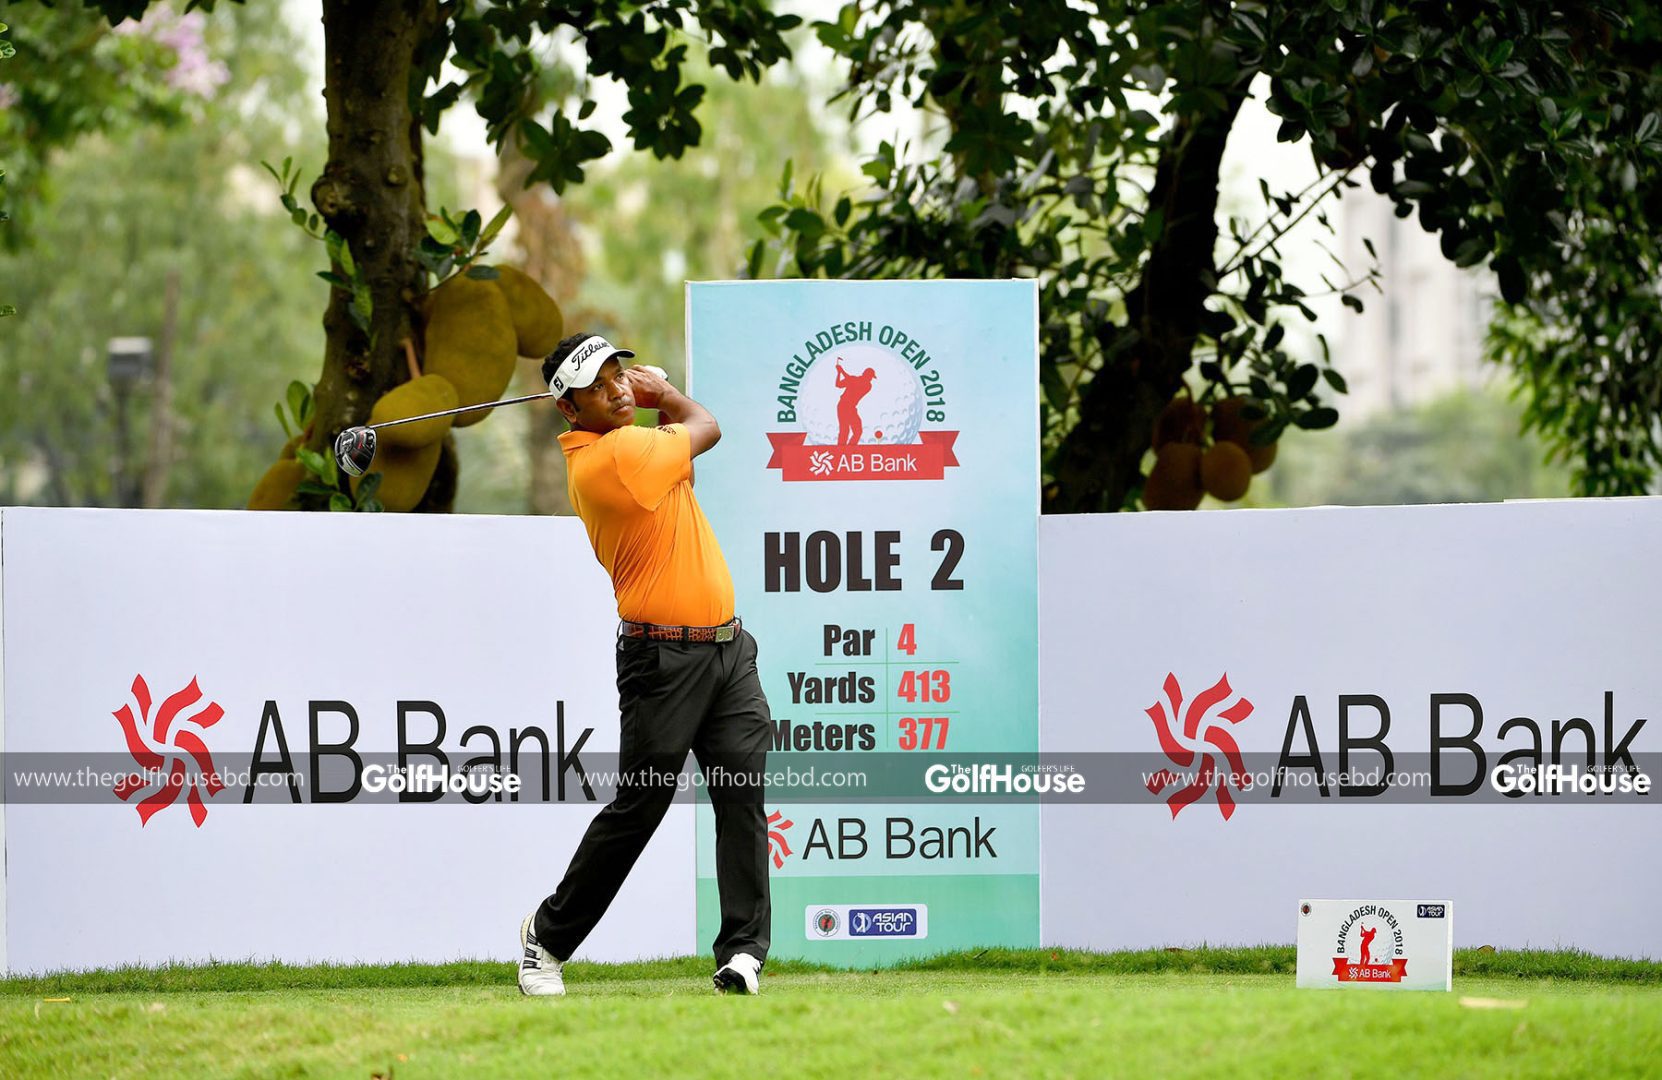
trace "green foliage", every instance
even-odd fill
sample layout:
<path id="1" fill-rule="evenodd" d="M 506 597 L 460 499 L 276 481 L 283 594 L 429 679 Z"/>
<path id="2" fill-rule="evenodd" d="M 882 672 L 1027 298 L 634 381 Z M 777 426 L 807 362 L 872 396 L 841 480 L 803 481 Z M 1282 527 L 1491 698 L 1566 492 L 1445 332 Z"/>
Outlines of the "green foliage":
<path id="1" fill-rule="evenodd" d="M 815 25 L 823 42 L 849 58 L 851 111 L 888 110 L 897 94 L 947 121 L 950 136 L 936 156 L 885 142 L 864 168 L 870 190 L 824 199 L 813 182 L 798 192 L 787 170 L 778 201 L 761 214 L 782 257 L 770 267 L 762 245 L 751 251 L 752 271 L 842 277 L 1037 277 L 1041 290 L 1041 422 L 1050 459 L 1046 480 L 1055 483 L 1054 457 L 1066 436 L 1081 423 L 1083 390 L 1103 369 L 1137 370 L 1156 333 L 1147 320 L 1175 316 L 1150 304 L 1138 287 L 1156 253 L 1189 218 L 1211 214 L 1217 190 L 1184 193 L 1195 205 L 1153 204 L 1147 180 L 1183 139 L 1189 115 L 1233 111 L 1245 80 L 1203 4 L 1168 4 L 1140 12 L 1107 4 L 1100 19 L 1064 3 L 1032 5 L 1017 16 L 941 2 L 903 9 L 882 4 L 847 4 L 835 21 Z M 1324 354 L 1319 364 L 1295 356 L 1283 345 L 1285 311 L 1313 318 L 1304 288 L 1284 279 L 1275 240 L 1346 182 L 1342 172 L 1324 175 L 1317 192 L 1279 193 L 1263 187 L 1266 216 L 1255 230 L 1231 220 L 1234 245 L 1215 268 L 1199 266 L 1185 288 L 1193 294 L 1188 342 L 1214 397 L 1250 392 L 1268 412 L 1267 439 L 1288 426 L 1322 427 L 1338 418 L 1323 396 L 1342 383 Z M 1132 100 L 1148 91 L 1169 93 L 1167 124 Z M 1181 382 L 1159 388 L 1167 400 Z M 1021 58 L 1005 70 L 1003 57 Z"/>
<path id="2" fill-rule="evenodd" d="M 15 305 L 0 302 L 0 318 L 11 317 L 18 313 Z M 4 204 L 0 201 L 0 225 L 6 224 L 9 220 L 9 215 L 3 208 Z M 5 177 L 4 171 L 0 169 L 0 196 L 3 196 Z"/>
<path id="3" fill-rule="evenodd" d="M 482 215 L 476 210 L 471 209 L 455 220 L 442 205 L 438 216 L 429 216 L 427 227 L 428 234 L 421 242 L 417 252 L 418 261 L 433 275 L 435 287 L 456 274 L 465 272 L 468 277 L 479 280 L 493 280 L 499 276 L 495 269 L 481 263 L 491 244 L 511 217 L 511 207 L 503 206 L 489 223 L 481 227 Z"/>
<path id="4" fill-rule="evenodd" d="M 261 165 L 278 183 L 280 201 L 291 222 L 312 238 L 323 242 L 329 258 L 331 269 L 317 272 L 318 277 L 351 296 L 348 314 L 355 327 L 373 341 L 371 322 L 373 314 L 373 298 L 367 275 L 353 258 L 348 240 L 332 229 L 324 226 L 319 215 L 302 207 L 294 194 L 301 177 L 300 171 L 293 169 L 293 158 L 289 157 L 283 160 L 281 172 L 268 161 L 262 161 Z"/>
<path id="5" fill-rule="evenodd" d="M 355 493 L 345 485 L 332 456 L 302 447 L 297 450 L 297 458 L 309 474 L 298 486 L 296 494 L 315 496 L 325 501 L 328 510 L 336 512 L 383 512 L 384 506 L 375 496 L 383 475 L 378 471 L 365 474 L 360 481 Z"/>
<path id="6" fill-rule="evenodd" d="M 18 219 L 18 233 L 2 241 L 14 246 L 33 230 L 34 211 L 43 193 L 46 163 L 52 154 L 93 133 L 117 133 L 155 124 L 172 125 L 201 118 L 206 103 L 200 93 L 172 77 L 182 60 L 176 48 L 145 32 L 114 32 L 96 8 L 76 1 L 57 4 L 0 4 L 0 22 L 10 23 L 10 40 L 0 50 L 8 54 L 4 79 L 10 103 L 0 111 L 0 142 L 13 183 L 13 209 Z M 107 4 L 103 10 L 124 6 L 135 19 L 145 3 Z"/>
<path id="7" fill-rule="evenodd" d="M 566 319 L 566 333 L 592 329 L 637 351 L 642 361 L 665 367 L 674 383 L 685 386 L 684 281 L 737 277 L 749 246 L 764 233 L 752 212 L 772 195 L 780 161 L 791 157 L 814 169 L 831 168 L 847 151 L 824 132 L 819 99 L 824 90 L 795 68 L 775 69 L 760 86 L 736 84 L 690 60 L 685 77 L 709 85 L 699 113 L 706 132 L 703 152 L 660 161 L 651 152 L 626 150 L 592 168 L 583 186 L 569 188 L 557 204 L 520 218 L 518 227 L 529 261 L 555 293 Z M 525 449 L 531 410 L 506 410 L 466 434 L 470 455 L 456 509 L 466 512 L 522 513 L 529 483 Z M 578 231 L 601 240 L 592 246 L 566 241 Z M 555 86 L 548 90 L 555 104 L 576 90 Z M 509 174 L 521 166 L 509 156 Z"/>
<path id="8" fill-rule="evenodd" d="M 259 174 L 244 164 L 323 131 L 295 57 L 300 47 L 276 8 L 264 6 L 224 9 L 206 27 L 210 52 L 234 74 L 191 124 L 121 128 L 59 149 L 27 249 L 0 254 L 0 281 L 21 312 L 6 322 L 0 349 L 0 504 L 109 505 L 113 500 L 114 408 L 104 361 L 111 337 L 145 334 L 160 346 L 164 338 L 166 280 L 177 274 L 179 295 L 172 361 L 172 451 L 162 462 L 149 463 L 147 450 L 157 400 L 151 380 L 141 380 L 131 399 L 132 460 L 168 470 L 163 506 L 240 508 L 256 479 L 277 455 L 270 405 L 294 376 L 317 363 L 317 315 L 327 294 L 307 268 L 309 244 L 258 195 Z"/>
<path id="9" fill-rule="evenodd" d="M 661 162 L 640 151 L 621 156 L 615 166 L 596 171 L 584 186 L 568 194 L 564 206 L 577 222 L 605 240 L 589 259 L 583 288 L 575 298 L 562 297 L 570 315 L 572 301 L 604 312 L 608 331 L 627 336 L 641 356 L 669 370 L 673 380 L 681 380 L 684 353 L 684 281 L 730 278 L 742 273 L 747 251 L 765 235 L 763 226 L 746 212 L 772 197 L 779 160 L 794 159 L 813 169 L 828 169 L 839 155 L 817 121 L 813 89 L 788 73 L 755 88 L 713 81 L 702 111 L 718 167 L 707 157 Z"/>
<path id="10" fill-rule="evenodd" d="M 671 0 L 644 6 L 625 0 L 593 0 L 563 5 L 519 1 L 486 5 L 460 4 L 418 55 L 421 78 L 438 89 L 422 93 L 418 114 L 429 132 L 436 132 L 441 114 L 463 97 L 471 98 L 494 143 L 513 137 L 522 151 L 538 164 L 526 183 L 548 182 L 557 193 L 585 179 L 587 164 L 609 154 L 612 142 L 596 127 L 586 127 L 597 106 L 587 81 L 574 115 L 559 107 L 542 119 L 537 114 L 546 98 L 534 91 L 554 74 L 547 41 L 578 39 L 586 54 L 588 76 L 612 79 L 626 90 L 628 107 L 622 117 L 635 148 L 663 158 L 679 158 L 702 138 L 703 128 L 695 114 L 707 91 L 703 85 L 687 81 L 690 38 L 704 40 L 704 62 L 733 79 L 760 82 L 763 70 L 791 56 L 784 34 L 802 22 L 797 16 L 775 14 L 763 0 Z M 463 76 L 441 84 L 446 61 Z"/>
<path id="11" fill-rule="evenodd" d="M 1578 490 L 1590 495 L 1624 495 L 1656 490 L 1662 463 L 1662 242 L 1662 62 L 1662 11 L 1641 4 L 1630 11 L 1631 20 L 1607 29 L 1610 50 L 1620 63 L 1610 76 L 1621 92 L 1619 98 L 1599 95 L 1561 107 L 1546 98 L 1535 124 L 1534 139 L 1577 147 L 1573 173 L 1563 176 L 1528 172 L 1509 183 L 1510 195 L 1536 216 L 1535 230 L 1547 256 L 1496 262 L 1501 289 L 1513 306 L 1490 327 L 1489 353 L 1516 371 L 1528 389 L 1526 421 L 1548 438 L 1556 456 L 1572 465 Z"/>
<path id="12" fill-rule="evenodd" d="M 511 210 L 505 206 L 485 225 L 478 210 L 468 210 L 456 219 L 442 206 L 438 215 L 427 218 L 427 235 L 422 238 L 416 252 L 417 261 L 433 276 L 433 287 L 459 273 L 481 280 L 493 280 L 497 275 L 495 269 L 480 263 L 511 216 Z M 354 258 L 347 238 L 323 224 L 319 215 L 302 207 L 295 195 L 302 173 L 293 168 L 293 158 L 285 158 L 280 169 L 263 160 L 262 167 L 278 182 L 280 202 L 294 225 L 325 245 L 331 269 L 317 272 L 319 278 L 350 295 L 352 303 L 346 308 L 354 325 L 372 340 L 373 296 L 366 273 Z"/>
<path id="13" fill-rule="evenodd" d="M 387 37 L 409 51 L 411 78 L 402 90 L 416 122 L 435 133 L 444 112 L 466 99 L 484 119 L 494 145 L 511 145 L 535 160 L 527 183 L 548 182 L 558 192 L 583 178 L 585 167 L 612 149 L 597 120 L 593 78 L 608 78 L 624 89 L 628 104 L 621 118 L 635 148 L 661 158 L 678 159 L 704 135 L 697 116 L 706 88 L 688 80 L 691 65 L 758 83 L 767 68 L 791 56 L 783 35 L 801 23 L 797 16 L 775 14 L 764 0 L 668 0 L 643 7 L 632 0 L 589 0 L 569 6 L 510 0 L 491 4 L 466 2 L 426 8 L 418 19 L 424 38 Z M 273 169 L 290 219 L 316 237 L 321 225 L 332 263 L 324 280 L 351 296 L 330 298 L 345 319 L 326 318 L 327 347 L 313 446 L 356 418 L 347 385 L 382 390 L 397 377 L 396 342 L 375 339 L 371 326 L 406 325 L 406 311 L 393 305 L 413 303 L 421 291 L 394 269 L 415 262 L 440 279 L 457 272 L 488 278 L 491 272 L 477 262 L 494 232 L 474 215 L 442 213 L 425 236 L 392 225 L 409 213 L 408 191 L 372 184 L 319 207 L 322 221 L 298 205 L 292 173 Z M 146 0 L 97 0 L 96 6 L 118 30 L 114 33 L 79 5 L 61 10 L 86 24 L 87 40 L 145 39 L 119 31 L 129 21 L 170 9 Z M 325 39 L 377 32 L 380 7 L 336 5 L 325 11 Z M 324 172 L 336 194 L 375 170 L 365 161 L 380 151 L 361 145 L 338 149 Z M 364 103 L 345 100 L 358 91 L 386 105 L 388 88 L 361 67 L 333 84 L 344 92 L 328 96 L 330 109 L 351 111 Z M 418 130 L 396 117 L 391 130 L 410 133 L 409 163 L 421 178 L 422 148 Z M 573 109 L 546 107 L 552 83 L 581 89 Z M 85 131 L 108 127 L 109 109 L 90 109 Z M 353 251 L 344 240 L 331 244 L 328 232 L 351 234 Z M 581 48 L 585 63 L 575 63 L 573 44 Z M 51 75 L 43 69 L 34 79 L 44 85 Z M 586 71 L 581 81 L 571 73 L 574 65 Z"/>
<path id="14" fill-rule="evenodd" d="M 384 512 L 384 506 L 376 495 L 383 477 L 379 471 L 364 474 L 354 492 L 339 471 L 333 455 L 314 451 L 302 446 L 295 449 L 296 458 L 308 473 L 296 488 L 296 495 L 316 496 L 331 511 Z M 288 385 L 284 401 L 274 404 L 275 415 L 289 438 L 309 428 L 316 410 L 311 389 L 298 379 Z"/>
<path id="15" fill-rule="evenodd" d="M 287 438 L 292 438 L 296 435 L 305 431 L 310 424 L 314 410 L 314 402 L 310 388 L 297 379 L 288 385 L 284 400 L 274 404 L 275 414 Z M 286 403 L 288 410 L 286 414 L 284 407 Z"/>
<path id="16" fill-rule="evenodd" d="M 4 169 L 0 167 L 0 225 L 8 224 L 10 217 L 5 207 L 4 188 L 6 174 Z M 0 60 L 11 59 L 15 54 L 15 49 L 10 41 L 0 37 Z M 15 316 L 16 311 L 15 305 L 0 303 L 0 318 Z M 5 23 L 0 22 L 0 36 L 9 29 Z"/>
<path id="17" fill-rule="evenodd" d="M 1275 427 L 1330 427 L 1338 417 L 1325 393 L 1343 388 L 1325 357 L 1293 357 L 1271 339 L 1288 316 L 1314 319 L 1308 284 L 1287 280 L 1276 245 L 1282 234 L 1366 177 L 1441 242 L 1444 255 L 1461 267 L 1488 263 L 1513 304 L 1550 280 L 1553 309 L 1579 317 L 1557 353 L 1534 360 L 1544 379 L 1590 387 L 1611 362 L 1640 363 L 1651 371 L 1618 410 L 1608 389 L 1574 392 L 1597 400 L 1578 414 L 1547 395 L 1529 416 L 1546 429 L 1599 412 L 1623 422 L 1626 443 L 1651 457 L 1662 403 L 1652 389 L 1658 334 L 1625 337 L 1620 287 L 1659 280 L 1650 237 L 1662 127 L 1655 11 L 1635 2 L 1621 10 L 1493 0 L 1454 7 L 1432 1 L 1222 6 L 1201 0 L 1080 6 L 1056 0 L 1000 8 L 943 0 L 854 0 L 814 29 L 850 66 L 845 96 L 853 114 L 888 111 L 899 97 L 945 122 L 947 138 L 939 153 L 885 144 L 866 166 L 869 189 L 824 200 L 786 185 L 763 219 L 775 233 L 776 273 L 846 277 L 1037 277 L 1041 286 L 1041 344 L 1048 509 L 1113 510 L 1133 504 L 1153 416 L 1194 370 L 1220 394 L 1244 388 L 1265 406 Z M 1306 142 L 1324 174 L 1304 193 L 1262 191 L 1267 214 L 1256 228 L 1229 221 L 1230 246 L 1214 250 L 1219 156 L 1240 104 L 1255 85 L 1264 85 L 1283 140 Z M 1616 488 L 1629 484 L 1616 448 L 1587 458 Z M 1322 283 L 1355 310 L 1369 270 L 1348 281 Z M 1587 422 L 1568 439 L 1596 438 Z"/>
<path id="18" fill-rule="evenodd" d="M 1523 407 L 1495 391 L 1455 393 L 1410 409 L 1379 414 L 1344 426 L 1318 440 L 1293 434 L 1284 440 L 1275 467 L 1255 480 L 1251 501 L 1258 506 L 1383 505 L 1502 501 L 1508 499 L 1568 497 L 1574 488 L 1568 468 L 1546 462 L 1547 450 L 1541 439 L 1523 431 Z"/>

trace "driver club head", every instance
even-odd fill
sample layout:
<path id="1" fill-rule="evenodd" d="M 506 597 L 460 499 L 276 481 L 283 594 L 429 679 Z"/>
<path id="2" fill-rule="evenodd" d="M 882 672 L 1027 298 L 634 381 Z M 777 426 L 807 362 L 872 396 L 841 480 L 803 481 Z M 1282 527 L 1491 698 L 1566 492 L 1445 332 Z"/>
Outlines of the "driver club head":
<path id="1" fill-rule="evenodd" d="M 375 456 L 377 440 L 375 431 L 367 427 L 358 426 L 343 429 L 334 442 L 334 454 L 337 464 L 341 470 L 352 476 L 362 476 L 370 466 Z"/>

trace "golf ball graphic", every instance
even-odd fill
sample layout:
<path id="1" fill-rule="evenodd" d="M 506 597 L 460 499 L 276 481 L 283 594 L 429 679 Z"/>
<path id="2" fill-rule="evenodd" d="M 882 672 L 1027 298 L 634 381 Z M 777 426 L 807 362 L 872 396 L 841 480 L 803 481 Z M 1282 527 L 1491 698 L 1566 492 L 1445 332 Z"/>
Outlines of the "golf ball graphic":
<path id="1" fill-rule="evenodd" d="M 835 348 L 817 358 L 804 378 L 799 400 L 799 415 L 805 427 L 807 445 L 836 445 L 847 441 L 862 444 L 899 445 L 916 443 L 925 411 L 920 381 L 909 363 L 889 350 L 875 344 L 854 344 Z M 838 387 L 840 363 L 844 386 Z M 858 432 L 857 438 L 846 437 Z"/>

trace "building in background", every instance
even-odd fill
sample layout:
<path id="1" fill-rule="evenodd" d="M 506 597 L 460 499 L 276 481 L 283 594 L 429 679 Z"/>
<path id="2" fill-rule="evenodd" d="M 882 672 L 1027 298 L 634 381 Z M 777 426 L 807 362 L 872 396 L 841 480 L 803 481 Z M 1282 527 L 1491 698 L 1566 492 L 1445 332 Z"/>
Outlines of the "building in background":
<path id="1" fill-rule="evenodd" d="M 1416 218 L 1397 218 L 1390 200 L 1363 187 L 1346 193 L 1337 215 L 1345 264 L 1359 275 L 1372 261 L 1362 241 L 1370 239 L 1377 254 L 1382 292 L 1359 290 L 1366 309 L 1360 314 L 1346 312 L 1333 339 L 1335 365 L 1348 381 L 1349 393 L 1343 406 L 1348 418 L 1356 419 L 1420 404 L 1459 390 L 1485 388 L 1499 372 L 1483 359 L 1483 343 L 1492 306 L 1491 276 L 1481 268 L 1461 270 L 1443 255 L 1437 235 L 1422 230 Z"/>

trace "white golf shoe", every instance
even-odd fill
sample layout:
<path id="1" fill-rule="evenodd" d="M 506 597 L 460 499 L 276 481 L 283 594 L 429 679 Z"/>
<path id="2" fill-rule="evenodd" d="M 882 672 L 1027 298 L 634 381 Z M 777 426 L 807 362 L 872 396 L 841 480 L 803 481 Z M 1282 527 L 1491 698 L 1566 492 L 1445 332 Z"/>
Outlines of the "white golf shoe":
<path id="1" fill-rule="evenodd" d="M 519 938 L 523 950 L 518 972 L 518 985 L 525 996 L 563 996 L 565 992 L 562 970 L 564 965 L 537 942 L 533 931 L 534 913 L 522 921 Z"/>
<path id="2" fill-rule="evenodd" d="M 712 976 L 716 991 L 723 993 L 729 992 L 753 995 L 759 993 L 759 977 L 763 962 L 746 953 L 737 953 Z"/>

